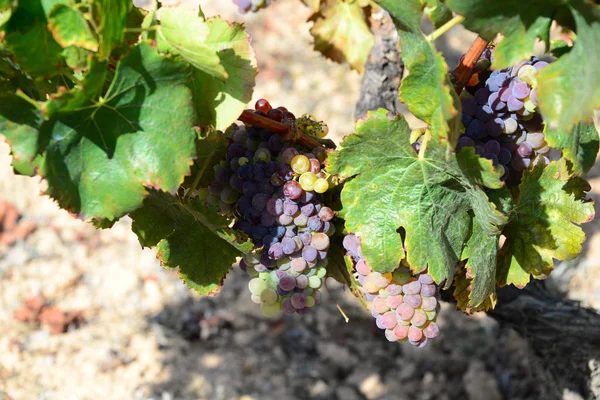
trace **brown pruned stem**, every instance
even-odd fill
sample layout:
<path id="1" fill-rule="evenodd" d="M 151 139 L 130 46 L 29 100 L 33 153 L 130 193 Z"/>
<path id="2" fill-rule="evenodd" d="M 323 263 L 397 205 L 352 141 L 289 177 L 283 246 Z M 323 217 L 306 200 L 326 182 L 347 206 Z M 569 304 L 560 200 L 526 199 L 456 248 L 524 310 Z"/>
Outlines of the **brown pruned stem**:
<path id="1" fill-rule="evenodd" d="M 472 76 L 474 67 L 488 45 L 489 41 L 484 40 L 478 36 L 460 62 L 454 70 L 452 74 L 453 76 L 454 86 L 457 94 L 460 94 L 466 84 Z"/>
<path id="2" fill-rule="evenodd" d="M 257 114 L 250 110 L 245 110 L 238 119 L 246 124 L 266 129 L 279 135 L 285 138 L 293 141 L 310 150 L 323 145 L 316 140 L 316 139 L 305 134 L 298 129 L 294 129 L 291 125 L 286 124 L 275 121 Z"/>

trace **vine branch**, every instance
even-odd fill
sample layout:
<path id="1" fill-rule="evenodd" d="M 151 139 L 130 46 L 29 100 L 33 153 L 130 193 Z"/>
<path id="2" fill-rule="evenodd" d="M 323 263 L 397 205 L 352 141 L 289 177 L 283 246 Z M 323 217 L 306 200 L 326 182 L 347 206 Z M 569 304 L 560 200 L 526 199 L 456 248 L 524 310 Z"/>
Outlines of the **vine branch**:
<path id="1" fill-rule="evenodd" d="M 238 120 L 246 124 L 266 129 L 295 142 L 308 149 L 313 149 L 322 145 L 318 140 L 305 134 L 291 124 L 286 124 L 275 121 L 257 114 L 249 110 L 243 111 Z"/>
<path id="2" fill-rule="evenodd" d="M 470 79 L 473 73 L 474 68 L 477 62 L 490 42 L 483 39 L 478 36 L 460 62 L 452 73 L 454 85 L 457 94 L 460 94 L 466 84 Z"/>

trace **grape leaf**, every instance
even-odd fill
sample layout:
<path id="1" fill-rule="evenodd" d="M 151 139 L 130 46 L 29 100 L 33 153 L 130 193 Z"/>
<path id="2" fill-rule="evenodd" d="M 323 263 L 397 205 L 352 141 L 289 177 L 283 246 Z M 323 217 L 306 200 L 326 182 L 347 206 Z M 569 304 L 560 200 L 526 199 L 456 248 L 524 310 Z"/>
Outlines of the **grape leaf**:
<path id="1" fill-rule="evenodd" d="M 194 161 L 194 165 L 192 168 L 192 174 L 186 178 L 183 185 L 187 188 L 194 189 L 201 187 L 208 187 L 215 179 L 215 171 L 213 167 L 226 158 L 228 143 L 223 133 L 215 130 L 209 130 L 206 134 L 199 134 L 199 138 L 196 142 L 196 154 L 197 158 Z"/>
<path id="2" fill-rule="evenodd" d="M 251 100 L 257 72 L 257 63 L 254 51 L 250 44 L 251 39 L 249 35 L 244 29 L 242 24 L 234 23 L 232 24 L 218 17 L 207 19 L 206 24 L 209 30 L 209 35 L 203 45 L 216 53 L 228 76 L 226 81 L 217 78 L 201 70 L 194 71 L 192 88 L 200 126 L 212 125 L 219 130 L 224 130 L 238 118 Z"/>
<path id="3" fill-rule="evenodd" d="M 368 118 L 357 123 L 356 134 L 348 136 L 341 144 L 342 150 L 330 154 L 328 161 L 328 172 L 339 175 L 343 179 L 354 178 L 347 181 L 342 191 L 343 215 L 348 230 L 361 236 L 363 254 L 374 270 L 381 272 L 393 271 L 404 256 L 403 244 L 397 231 L 402 226 L 406 232 L 407 260 L 416 273 L 427 269 L 438 283 L 447 280 L 447 285 L 451 284 L 455 267 L 470 233 L 472 221 L 476 220 L 486 235 L 497 235 L 505 222 L 505 217 L 495 209 L 479 186 L 480 182 L 486 182 L 492 187 L 501 187 L 500 171 L 494 170 L 489 160 L 481 159 L 472 151 L 463 151 L 456 156 L 452 154 L 446 160 L 446 146 L 435 141 L 429 142 L 426 157 L 419 157 L 410 144 L 410 127 L 400 115 L 391 121 L 384 110 L 368 113 Z"/>
<path id="4" fill-rule="evenodd" d="M 562 149 L 564 157 L 568 159 L 572 163 L 574 172 L 579 175 L 583 175 L 593 167 L 599 150 L 599 140 L 598 133 L 593 123 L 578 123 L 570 132 L 548 129 L 545 130 L 545 137 L 548 144 L 552 148 Z"/>
<path id="5" fill-rule="evenodd" d="M 224 279 L 237 257 L 252 250 L 252 242 L 242 233 L 228 228 L 229 221 L 197 203 L 191 204 L 182 204 L 176 197 L 161 191 L 152 190 L 139 209 L 130 214 L 133 220 L 132 229 L 143 247 L 157 247 L 157 257 L 163 266 L 170 269 L 179 268 L 180 277 L 192 288 L 202 295 L 214 296 L 220 291 Z"/>
<path id="6" fill-rule="evenodd" d="M 52 9 L 48 17 L 48 28 L 56 41 L 63 47 L 75 46 L 92 51 L 98 51 L 98 42 L 96 38 L 92 33 L 84 16 L 79 10 L 73 7 L 61 4 L 57 4 Z"/>
<path id="7" fill-rule="evenodd" d="M 117 64 L 115 76 L 107 93 L 100 97 L 88 98 L 85 106 L 58 113 L 42 126 L 42 133 L 49 141 L 46 152 L 45 168 L 49 194 L 57 200 L 61 206 L 86 218 L 100 218 L 115 219 L 138 207 L 147 193 L 145 187 L 167 190 L 175 190 L 183 180 L 184 175 L 188 173 L 194 151 L 195 133 L 193 127 L 194 114 L 190 90 L 185 86 L 190 77 L 190 69 L 188 65 L 161 56 L 147 44 L 142 42 Z"/>
<path id="8" fill-rule="evenodd" d="M 538 96 L 539 106 L 544 117 L 552 129 L 568 131 L 577 123 L 591 121 L 594 109 L 600 108 L 600 68 L 598 68 L 600 49 L 600 8 L 586 3 L 574 2 L 578 6 L 570 7 L 577 26 L 577 40 L 569 53 L 540 71 L 538 78 Z"/>
<path id="9" fill-rule="evenodd" d="M 132 6 L 133 1 L 117 0 L 98 0 L 97 4 L 100 8 L 99 18 L 100 16 L 99 27 L 100 42 L 97 56 L 102 61 L 111 54 L 112 49 L 122 43 L 124 36 L 124 32 L 127 21 L 127 15 Z"/>
<path id="10" fill-rule="evenodd" d="M 438 28 L 446 23 L 452 19 L 452 12 L 442 0 L 421 0 L 425 4 L 424 12 L 429 18 L 433 24 L 435 28 Z"/>
<path id="11" fill-rule="evenodd" d="M 378 0 L 377 2 L 390 13 L 398 29 L 403 60 L 409 73 L 402 81 L 400 88 L 400 99 L 407 104 L 408 108 L 415 116 L 431 125 L 431 130 L 438 140 L 446 141 L 453 149 L 459 134 L 456 129 L 450 130 L 446 121 L 457 115 L 447 78 L 448 69 L 443 57 L 436 50 L 433 44 L 426 40 L 420 29 L 420 23 L 422 16 L 421 4 L 420 0 L 408 0 L 401 2 L 390 0 Z"/>
<path id="12" fill-rule="evenodd" d="M 552 17 L 556 8 L 566 3 L 566 0 L 532 0 L 523 2 L 519 0 L 491 1 L 481 0 L 447 0 L 447 4 L 454 12 L 465 17 L 464 24 L 467 29 L 477 32 L 484 40 L 493 40 L 498 33 L 504 34 L 504 38 L 495 49 L 493 66 L 497 68 L 505 68 L 530 57 L 534 50 L 534 45 L 537 37 L 549 44 L 549 34 Z"/>
<path id="13" fill-rule="evenodd" d="M 495 277 L 492 277 L 491 293 L 481 301 L 478 305 L 474 305 L 473 292 L 477 291 L 473 284 L 473 279 L 469 278 L 467 270 L 461 266 L 456 273 L 454 280 L 454 289 L 453 296 L 457 303 L 458 308 L 467 314 L 471 314 L 480 311 L 487 311 L 493 309 L 497 302 L 497 296 L 495 290 Z"/>
<path id="14" fill-rule="evenodd" d="M 341 1 L 323 4 L 320 11 L 311 18 L 314 24 L 310 31 L 315 40 L 315 49 L 327 57 L 339 63 L 346 62 L 354 69 L 362 73 L 369 53 L 374 43 L 374 38 L 367 23 L 363 9 L 359 4 L 352 2 L 344 2 Z"/>
<path id="15" fill-rule="evenodd" d="M 530 275 L 538 279 L 546 278 L 554 267 L 553 258 L 563 261 L 574 258 L 581 252 L 585 234 L 578 225 L 590 221 L 594 218 L 594 207 L 592 202 L 584 202 L 583 181 L 576 177 L 572 179 L 565 158 L 558 161 L 554 161 L 544 168 L 543 163 L 539 163 L 533 170 L 525 172 L 519 188 L 519 198 L 514 208 L 509 215 L 510 219 L 503 232 L 506 237 L 506 241 L 500 251 L 497 278 L 499 284 L 513 284 L 518 287 L 523 287 L 530 281 Z"/>
<path id="16" fill-rule="evenodd" d="M 33 76 L 51 76 L 58 73 L 63 65 L 62 48 L 53 38 L 50 32 L 47 28 L 45 18 L 30 14 L 20 7 L 14 14 L 6 27 L 6 36 L 5 41 L 8 48 L 16 57 L 18 63 L 25 72 Z"/>
<path id="17" fill-rule="evenodd" d="M 17 1 L 15 0 L 0 0 L 0 27 L 2 27 L 11 17 L 13 12 L 17 5 Z"/>
<path id="18" fill-rule="evenodd" d="M 26 164 L 31 163 L 38 153 L 39 149 L 39 129 L 43 122 L 42 114 L 39 109 L 32 104 L 21 97 L 13 93 L 5 93 L 0 96 L 0 134 L 4 135 L 7 141 L 10 146 L 14 164 L 21 163 Z"/>
<path id="19" fill-rule="evenodd" d="M 211 76 L 225 81 L 229 75 L 224 67 L 221 63 L 217 52 L 220 48 L 213 46 L 208 46 L 207 41 L 211 31 L 209 26 L 202 16 L 195 14 L 190 10 L 183 7 L 169 7 L 161 9 L 160 28 L 157 34 L 159 41 L 168 49 L 180 55 L 196 68 Z M 222 34 L 221 30 L 217 33 Z"/>

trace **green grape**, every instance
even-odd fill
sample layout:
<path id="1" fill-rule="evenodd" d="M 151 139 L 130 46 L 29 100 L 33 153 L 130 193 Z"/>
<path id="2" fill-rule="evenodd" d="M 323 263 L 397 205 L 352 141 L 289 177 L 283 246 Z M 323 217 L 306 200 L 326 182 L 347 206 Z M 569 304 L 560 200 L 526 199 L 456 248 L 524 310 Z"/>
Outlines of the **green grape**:
<path id="1" fill-rule="evenodd" d="M 241 166 L 246 165 L 249 161 L 249 159 L 245 157 L 240 157 L 238 161 L 239 165 Z"/>
<path id="2" fill-rule="evenodd" d="M 314 191 L 318 193 L 325 193 L 329 188 L 329 184 L 327 180 L 322 178 L 318 178 L 314 183 Z"/>
<path id="3" fill-rule="evenodd" d="M 309 287 L 316 289 L 320 288 L 322 284 L 322 282 L 321 278 L 315 275 L 309 277 Z"/>
<path id="4" fill-rule="evenodd" d="M 307 296 L 306 299 L 306 307 L 310 307 L 309 308 L 315 305 L 315 298 L 312 296 Z"/>
<path id="5" fill-rule="evenodd" d="M 261 299 L 261 303 L 269 305 L 272 304 L 276 302 L 278 296 L 276 291 L 274 289 L 270 288 L 266 288 L 260 295 Z"/>
<path id="6" fill-rule="evenodd" d="M 314 185 L 315 183 L 318 179 L 316 175 L 314 173 L 310 172 L 304 172 L 300 177 L 299 182 L 302 189 L 306 191 L 311 191 L 314 189 Z"/>
<path id="7" fill-rule="evenodd" d="M 248 284 L 250 292 L 254 295 L 260 295 L 267 287 L 267 285 L 265 281 L 260 275 L 264 273 L 260 273 L 258 278 L 251 279 Z"/>
<path id="8" fill-rule="evenodd" d="M 322 268 L 322 267 L 317 269 L 317 273 L 316 276 L 320 278 L 324 278 L 326 276 L 327 272 L 326 268 Z"/>
<path id="9" fill-rule="evenodd" d="M 272 304 L 262 304 L 261 307 L 261 312 L 264 316 L 269 317 L 274 317 L 280 314 L 281 310 L 281 307 L 279 303 L 276 302 Z"/>
<path id="10" fill-rule="evenodd" d="M 259 148 L 256 152 L 255 151 L 254 158 L 257 162 L 260 161 L 267 162 L 271 160 L 271 155 L 269 150 L 264 148 Z"/>
<path id="11" fill-rule="evenodd" d="M 300 175 L 305 173 L 305 172 L 309 171 L 310 167 L 310 163 L 309 158 L 303 155 L 296 155 L 292 160 L 290 165 L 295 173 L 300 174 Z"/>
<path id="12" fill-rule="evenodd" d="M 537 83 L 536 74 L 537 76 L 537 69 L 532 65 L 523 65 L 519 70 L 517 75 L 520 80 L 527 83 L 532 86 L 535 86 Z"/>

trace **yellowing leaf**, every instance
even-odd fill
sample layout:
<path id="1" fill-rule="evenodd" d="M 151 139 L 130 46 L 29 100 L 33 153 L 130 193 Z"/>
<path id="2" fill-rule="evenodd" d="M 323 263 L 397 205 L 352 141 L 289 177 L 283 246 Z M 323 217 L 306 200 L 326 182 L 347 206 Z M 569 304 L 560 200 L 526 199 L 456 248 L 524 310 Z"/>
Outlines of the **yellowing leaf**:
<path id="1" fill-rule="evenodd" d="M 321 8 L 320 14 L 313 18 L 314 24 L 310 31 L 315 39 L 315 48 L 327 57 L 337 62 L 347 62 L 357 71 L 362 72 L 369 53 L 374 43 L 374 38 L 367 24 L 363 9 L 356 3 L 339 1 L 327 5 Z"/>

